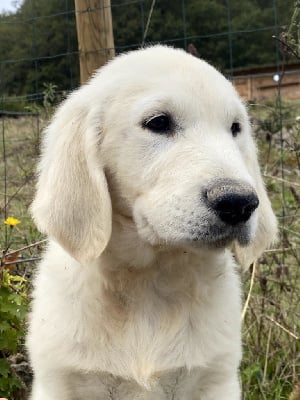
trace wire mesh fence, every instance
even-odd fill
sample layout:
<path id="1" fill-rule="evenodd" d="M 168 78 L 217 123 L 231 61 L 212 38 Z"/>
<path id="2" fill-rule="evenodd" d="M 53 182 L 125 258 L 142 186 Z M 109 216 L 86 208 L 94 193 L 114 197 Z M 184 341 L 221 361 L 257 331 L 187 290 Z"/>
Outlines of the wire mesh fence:
<path id="1" fill-rule="evenodd" d="M 268 82 L 259 84 L 273 88 L 263 100 L 259 98 L 259 91 L 253 92 L 258 98 L 247 96 L 248 105 L 259 147 L 261 164 L 267 187 L 280 223 L 280 239 L 275 249 L 266 252 L 257 265 L 243 276 L 245 293 L 250 294 L 244 319 L 244 357 L 242 372 L 245 399 L 286 399 L 299 382 L 300 368 L 299 344 L 300 336 L 300 233 L 300 179 L 300 102 L 295 94 L 299 87 L 300 63 L 281 33 L 298 28 L 298 20 L 290 23 L 295 9 L 294 1 L 278 0 L 253 1 L 223 0 L 208 1 L 186 0 L 165 1 L 157 0 L 112 1 L 112 9 L 115 49 L 119 53 L 158 42 L 182 48 L 209 61 L 234 82 L 237 76 L 254 79 L 268 68 Z M 79 55 L 76 31 L 76 13 L 73 0 L 54 0 L 48 1 L 24 0 L 14 14 L 0 14 L 0 93 L 1 151 L 2 156 L 0 213 L 2 222 L 11 216 L 18 218 L 22 223 L 12 226 L 2 223 L 1 238 L 2 255 L 1 274 L 8 268 L 10 273 L 30 278 L 43 245 L 43 238 L 36 230 L 28 212 L 34 189 L 34 176 L 41 134 L 55 107 L 68 93 L 79 85 Z M 11 399 L 22 399 L 27 389 L 27 381 L 14 365 L 21 382 L 21 389 L 2 390 L 1 395 L 11 395 Z M 287 80 L 289 70 L 293 71 L 293 83 Z M 11 351 L 4 351 L 2 356 L 9 360 Z M 85 12 L 92 13 L 96 11 L 92 4 Z M 103 47 L 92 51 L 101 52 Z"/>

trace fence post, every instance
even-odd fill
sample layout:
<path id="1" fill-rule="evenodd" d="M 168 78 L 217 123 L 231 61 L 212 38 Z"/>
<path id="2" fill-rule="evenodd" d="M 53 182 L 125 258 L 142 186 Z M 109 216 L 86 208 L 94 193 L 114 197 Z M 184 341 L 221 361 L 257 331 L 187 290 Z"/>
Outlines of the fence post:
<path id="1" fill-rule="evenodd" d="M 111 8 L 110 0 L 75 0 L 76 20 L 78 42 L 80 66 L 80 78 L 81 84 L 85 83 L 94 71 L 96 69 L 102 66 L 115 55 L 112 21 Z"/>

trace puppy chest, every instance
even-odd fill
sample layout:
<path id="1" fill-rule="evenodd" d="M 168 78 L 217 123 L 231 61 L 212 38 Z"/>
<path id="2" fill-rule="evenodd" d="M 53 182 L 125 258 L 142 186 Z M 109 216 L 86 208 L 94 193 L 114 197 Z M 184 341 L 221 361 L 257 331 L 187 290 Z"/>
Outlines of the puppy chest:
<path id="1" fill-rule="evenodd" d="M 174 276 L 159 274 L 156 279 L 144 279 L 132 287 L 133 277 L 120 280 L 129 284 L 123 292 L 116 285 L 117 280 L 114 275 L 115 286 L 105 292 L 97 303 L 91 300 L 73 309 L 77 314 L 72 316 L 72 322 L 78 320 L 78 310 L 82 310 L 79 319 L 85 323 L 70 330 L 67 326 L 64 332 L 68 337 L 63 343 L 70 343 L 70 351 L 67 353 L 72 355 L 72 362 L 89 371 L 107 371 L 117 376 L 129 377 L 142 384 L 159 371 L 169 370 L 185 366 L 190 369 L 196 366 L 201 367 L 209 364 L 227 349 L 235 353 L 240 353 L 240 303 L 238 285 L 231 285 L 228 291 L 226 279 L 215 278 L 212 284 L 205 283 L 205 277 L 196 279 L 191 270 L 185 268 Z M 69 335 L 76 331 L 76 343 Z"/>
<path id="2" fill-rule="evenodd" d="M 72 393 L 72 399 L 77 400 L 84 398 L 87 400 L 131 400 L 135 399 L 150 400 L 193 400 L 198 388 L 198 383 L 199 371 L 193 370 L 188 372 L 185 368 L 179 368 L 174 370 L 155 374 L 147 387 L 138 384 L 132 380 L 128 380 L 114 376 L 108 373 L 101 373 L 97 374 L 91 373 L 87 374 L 81 373 L 71 374 L 68 379 L 69 389 Z"/>

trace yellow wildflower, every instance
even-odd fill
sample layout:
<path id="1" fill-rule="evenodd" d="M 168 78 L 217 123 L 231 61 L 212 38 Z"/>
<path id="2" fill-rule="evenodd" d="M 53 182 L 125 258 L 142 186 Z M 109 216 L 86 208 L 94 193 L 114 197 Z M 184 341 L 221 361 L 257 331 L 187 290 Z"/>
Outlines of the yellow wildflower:
<path id="1" fill-rule="evenodd" d="M 4 222 L 4 224 L 5 224 L 11 227 L 18 225 L 21 221 L 16 218 L 12 217 L 8 217 Z"/>

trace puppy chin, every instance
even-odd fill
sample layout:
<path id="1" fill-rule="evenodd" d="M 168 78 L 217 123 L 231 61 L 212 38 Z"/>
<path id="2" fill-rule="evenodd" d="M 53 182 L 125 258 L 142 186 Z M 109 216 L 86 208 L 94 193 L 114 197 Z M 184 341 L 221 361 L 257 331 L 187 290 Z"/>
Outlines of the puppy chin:
<path id="1" fill-rule="evenodd" d="M 233 242 L 237 242 L 242 248 L 248 246 L 254 238 L 257 226 L 257 217 L 255 213 L 247 222 L 232 226 L 223 223 L 219 223 L 214 219 L 210 222 L 206 219 L 199 227 L 199 220 L 196 228 L 188 223 L 179 230 L 177 226 L 167 222 L 159 227 L 155 226 L 146 215 L 138 210 L 134 215 L 134 219 L 138 234 L 141 239 L 152 246 L 164 248 L 171 247 L 197 249 L 210 250 L 223 249 L 232 245 Z"/>
<path id="2" fill-rule="evenodd" d="M 244 247 L 250 244 L 254 236 L 253 231 L 251 224 L 246 223 L 240 226 L 232 227 L 223 227 L 218 229 L 214 226 L 211 230 L 209 229 L 199 232 L 197 236 L 192 237 L 193 242 L 208 248 L 222 248 L 229 247 L 235 240 L 240 246 Z"/>
<path id="3" fill-rule="evenodd" d="M 230 246 L 233 242 L 237 242 L 240 246 L 245 247 L 249 245 L 254 239 L 257 227 L 257 215 L 255 212 L 246 223 L 241 223 L 234 225 L 225 224 L 221 221 L 217 220 L 213 217 L 212 221 L 206 220 L 205 226 L 200 226 L 200 229 L 196 230 L 192 228 L 190 231 L 191 233 L 191 240 L 196 243 L 200 246 L 205 246 L 209 248 L 222 248 Z"/>

